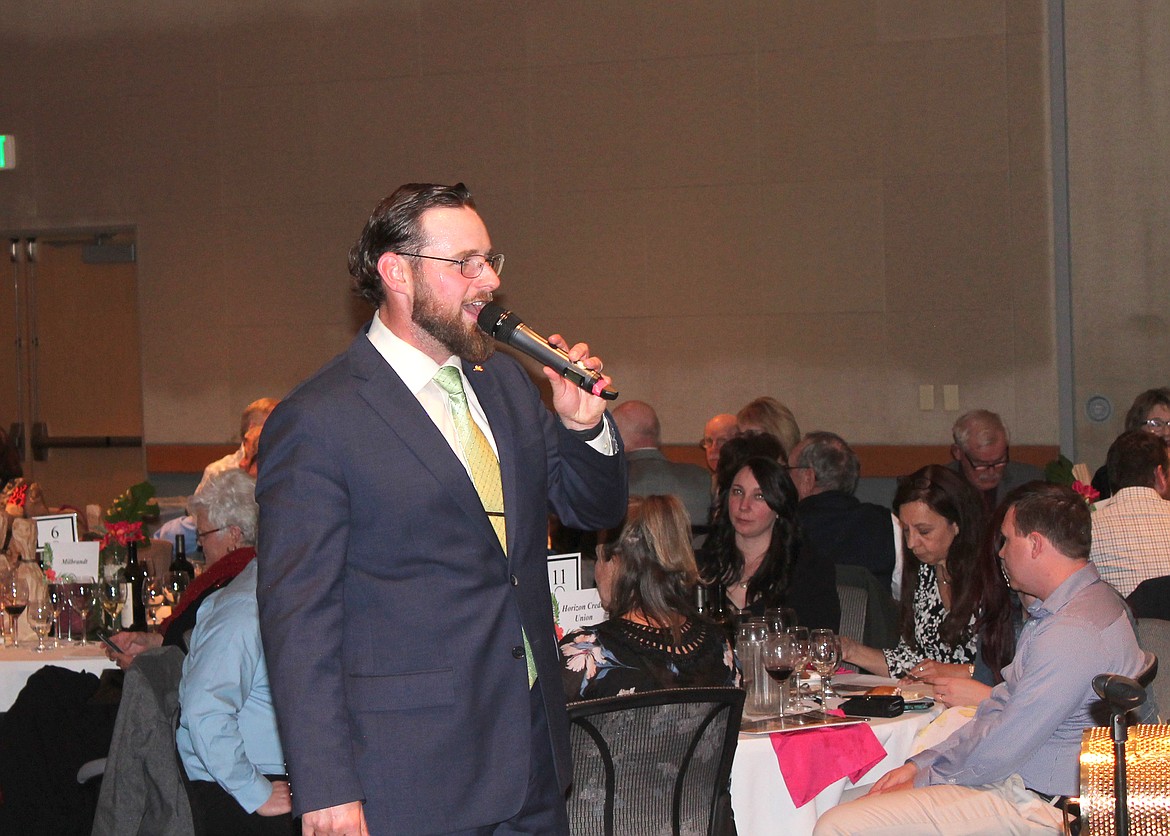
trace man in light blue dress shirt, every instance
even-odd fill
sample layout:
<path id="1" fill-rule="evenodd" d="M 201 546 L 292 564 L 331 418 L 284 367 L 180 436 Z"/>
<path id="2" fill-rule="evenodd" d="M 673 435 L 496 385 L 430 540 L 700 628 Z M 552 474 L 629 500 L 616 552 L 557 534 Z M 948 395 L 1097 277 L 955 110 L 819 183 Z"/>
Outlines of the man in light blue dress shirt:
<path id="1" fill-rule="evenodd" d="M 1033 482 L 1016 489 L 1004 501 L 1009 507 L 1001 529 L 1000 565 L 1011 587 L 1033 600 L 1011 664 L 1004 669 L 1004 679 L 979 706 L 975 718 L 934 748 L 922 752 L 878 780 L 868 796 L 828 811 L 817 824 L 816 836 L 836 834 L 1036 834 L 1061 832 L 1062 812 L 1052 803 L 1060 797 L 1079 794 L 1079 757 L 1083 728 L 1102 725 L 1109 717 L 1092 688 L 1092 678 L 1104 672 L 1134 677 L 1145 667 L 1145 655 L 1138 645 L 1123 601 L 1088 562 L 1091 534 L 1090 512 L 1084 500 L 1068 487 Z"/>
<path id="2" fill-rule="evenodd" d="M 257 566 L 254 560 L 226 587 L 210 596 L 201 606 L 183 669 L 179 692 L 181 712 L 177 743 L 182 762 L 192 785 L 193 813 L 205 833 L 291 833 L 291 800 L 288 781 L 272 778 L 286 775 L 260 635 L 256 594 Z"/>

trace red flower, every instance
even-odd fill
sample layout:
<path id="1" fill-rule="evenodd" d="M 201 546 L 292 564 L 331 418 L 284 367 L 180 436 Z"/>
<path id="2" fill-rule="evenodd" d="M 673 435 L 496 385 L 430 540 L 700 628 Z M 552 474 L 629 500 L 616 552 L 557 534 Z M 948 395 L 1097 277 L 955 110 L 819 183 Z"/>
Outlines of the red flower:
<path id="1" fill-rule="evenodd" d="M 1100 493 L 1092 485 L 1088 485 L 1076 479 L 1072 485 L 1072 489 L 1082 496 L 1086 502 L 1091 504 L 1100 498 Z"/>
<path id="2" fill-rule="evenodd" d="M 101 548 L 105 548 L 112 543 L 124 546 L 131 542 L 143 541 L 146 539 L 142 532 L 143 522 L 109 522 L 106 526 L 106 532 L 101 541 Z"/>
<path id="3" fill-rule="evenodd" d="M 28 483 L 23 483 L 16 486 L 13 490 L 7 502 L 8 503 L 19 507 L 23 507 L 25 503 L 27 495 L 28 487 Z"/>

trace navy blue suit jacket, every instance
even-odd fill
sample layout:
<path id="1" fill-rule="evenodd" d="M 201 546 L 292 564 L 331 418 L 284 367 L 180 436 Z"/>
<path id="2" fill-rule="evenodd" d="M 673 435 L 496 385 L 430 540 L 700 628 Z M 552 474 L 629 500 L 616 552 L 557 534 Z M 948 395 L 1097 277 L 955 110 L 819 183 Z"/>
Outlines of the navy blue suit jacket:
<path id="1" fill-rule="evenodd" d="M 490 423 L 499 453 L 507 519 L 508 554 L 506 558 L 467 473 L 421 405 L 362 333 L 348 349 L 286 398 L 268 419 L 260 444 L 259 604 L 265 652 L 297 814 L 362 798 L 372 834 L 455 831 L 506 820 L 518 811 L 527 790 L 530 754 L 530 702 L 521 631 L 522 624 L 533 648 L 559 782 L 566 787 L 572 770 L 546 566 L 547 512 L 552 509 L 569 525 L 587 530 L 615 526 L 626 512 L 625 457 L 601 455 L 572 434 L 541 403 L 536 388 L 518 363 L 500 354 L 464 370 Z"/>

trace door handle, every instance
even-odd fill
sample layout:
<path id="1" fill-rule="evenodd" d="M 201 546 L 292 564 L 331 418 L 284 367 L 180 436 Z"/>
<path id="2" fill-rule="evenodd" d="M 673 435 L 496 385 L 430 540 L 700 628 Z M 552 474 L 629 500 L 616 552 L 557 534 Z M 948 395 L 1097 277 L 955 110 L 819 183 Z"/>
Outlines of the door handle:
<path id="1" fill-rule="evenodd" d="M 45 422 L 34 422 L 30 439 L 30 443 L 34 461 L 46 461 L 48 449 L 75 448 L 123 448 L 140 447 L 142 443 L 142 436 L 49 436 Z"/>

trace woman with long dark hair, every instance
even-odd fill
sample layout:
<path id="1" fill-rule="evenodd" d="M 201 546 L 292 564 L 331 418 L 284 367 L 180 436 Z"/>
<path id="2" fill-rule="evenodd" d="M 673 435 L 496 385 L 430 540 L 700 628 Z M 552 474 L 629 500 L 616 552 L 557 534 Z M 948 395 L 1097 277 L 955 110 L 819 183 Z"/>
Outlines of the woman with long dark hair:
<path id="1" fill-rule="evenodd" d="M 729 443 L 721 454 L 718 501 L 710 534 L 699 555 L 705 579 L 721 584 L 734 611 L 762 615 L 766 608 L 784 606 L 795 608 L 799 623 L 810 628 L 839 628 L 840 609 L 833 563 L 802 540 L 796 514 L 798 495 L 786 467 L 770 457 L 752 456 L 741 461 L 738 467 L 725 467 L 724 454 L 728 452 Z"/>
<path id="2" fill-rule="evenodd" d="M 980 674 L 991 685 L 1015 648 L 1011 624 L 1010 592 L 999 574 L 992 543 L 985 543 L 986 524 L 980 499 L 960 475 L 941 466 L 930 465 L 899 481 L 893 507 L 903 526 L 905 546 L 917 562 L 907 561 L 902 580 L 901 642 L 893 649 L 875 650 L 844 638 L 842 642 L 845 660 L 882 675 L 938 679 L 942 677 L 972 679 L 982 644 L 986 667 Z"/>
<path id="3" fill-rule="evenodd" d="M 679 498 L 672 496 L 631 497 L 625 522 L 616 536 L 599 544 L 595 573 L 600 599 L 609 617 L 606 621 L 568 633 L 560 643 L 564 663 L 563 678 L 566 696 L 570 701 L 613 696 L 619 693 L 678 687 L 739 685 L 739 673 L 731 647 L 719 628 L 703 619 L 695 609 L 695 590 L 698 574 L 690 541 L 690 520 Z"/>

